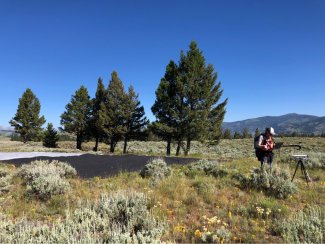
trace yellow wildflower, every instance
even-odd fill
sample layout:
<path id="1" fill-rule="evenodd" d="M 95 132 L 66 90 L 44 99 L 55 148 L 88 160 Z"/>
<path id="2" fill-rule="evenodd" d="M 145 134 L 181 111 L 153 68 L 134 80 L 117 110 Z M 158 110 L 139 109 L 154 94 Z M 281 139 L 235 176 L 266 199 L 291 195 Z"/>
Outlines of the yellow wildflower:
<path id="1" fill-rule="evenodd" d="M 218 221 L 218 217 L 216 216 L 215 216 L 211 218 L 208 218 L 208 224 L 213 224 L 217 222 Z"/>
<path id="2" fill-rule="evenodd" d="M 185 233 L 186 231 L 186 227 L 181 225 L 179 225 L 175 227 L 174 230 L 176 232 Z"/>
<path id="3" fill-rule="evenodd" d="M 201 231 L 197 229 L 194 233 L 195 237 L 197 238 L 201 238 L 202 236 L 202 232 Z"/>
<path id="4" fill-rule="evenodd" d="M 231 220 L 232 216 L 232 212 L 230 210 L 228 213 L 228 216 Z"/>

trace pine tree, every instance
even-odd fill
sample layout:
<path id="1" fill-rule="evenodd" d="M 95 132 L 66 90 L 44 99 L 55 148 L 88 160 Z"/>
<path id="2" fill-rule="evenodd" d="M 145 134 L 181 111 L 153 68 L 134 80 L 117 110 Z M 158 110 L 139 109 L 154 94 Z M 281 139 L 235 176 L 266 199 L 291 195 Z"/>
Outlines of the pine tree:
<path id="1" fill-rule="evenodd" d="M 124 135 L 124 142 L 123 153 L 126 153 L 127 149 L 127 144 L 129 140 L 134 139 L 139 140 L 144 139 L 145 136 L 146 138 L 146 133 L 145 128 L 149 122 L 147 118 L 145 116 L 144 107 L 140 106 L 140 102 L 138 98 L 138 94 L 135 93 L 133 86 L 129 86 L 126 102 L 126 122 L 125 120 L 126 126 L 126 131 Z"/>
<path id="2" fill-rule="evenodd" d="M 235 132 L 233 138 L 236 139 L 241 139 L 242 137 L 242 136 L 239 132 Z"/>
<path id="3" fill-rule="evenodd" d="M 126 113 L 127 103 L 127 97 L 125 93 L 123 84 L 121 80 L 120 80 L 116 71 L 113 71 L 111 77 L 107 90 L 106 102 L 101 104 L 99 114 L 99 120 L 107 137 L 109 138 L 110 148 L 110 152 L 113 154 L 117 143 L 122 139 L 125 134 L 127 130 L 125 123 L 127 117 Z"/>
<path id="4" fill-rule="evenodd" d="M 90 124 L 91 132 L 92 135 L 95 139 L 95 146 L 92 150 L 96 151 L 98 150 L 98 146 L 99 140 L 104 138 L 105 134 L 103 130 L 103 126 L 100 120 L 99 113 L 101 106 L 101 104 L 105 104 L 107 96 L 107 90 L 106 92 L 103 82 L 104 81 L 100 78 L 99 77 L 95 97 L 92 101 L 92 112 Z"/>
<path id="5" fill-rule="evenodd" d="M 185 112 L 184 124 L 182 125 L 186 140 L 186 146 L 185 155 L 189 155 L 191 140 L 201 140 L 199 141 L 209 140 L 217 143 L 221 137 L 221 125 L 226 111 L 225 107 L 227 103 L 227 99 L 218 104 L 223 92 L 221 89 L 221 83 L 216 83 L 217 76 L 212 65 L 206 66 L 205 59 L 202 53 L 198 48 L 196 42 L 191 42 L 189 51 L 185 55 L 182 51 L 180 61 L 178 83 L 181 83 L 183 97 L 182 101 Z"/>
<path id="6" fill-rule="evenodd" d="M 259 136 L 260 134 L 259 128 L 256 128 L 254 136 L 255 137 Z"/>
<path id="7" fill-rule="evenodd" d="M 43 146 L 51 148 L 55 148 L 57 147 L 57 143 L 59 139 L 57 132 L 53 127 L 53 125 L 52 123 L 48 123 L 47 127 L 44 133 L 43 144 Z"/>
<path id="8" fill-rule="evenodd" d="M 72 97 L 70 102 L 65 106 L 66 110 L 61 116 L 61 125 L 63 125 L 63 131 L 75 134 L 77 136 L 76 143 L 76 148 L 82 150 L 81 145 L 86 139 L 88 135 L 88 131 L 91 112 L 92 106 L 89 95 L 88 94 L 88 90 L 82 85 L 75 93 Z"/>
<path id="9" fill-rule="evenodd" d="M 17 111 L 14 117 L 8 122 L 15 128 L 15 132 L 20 134 L 20 136 L 24 143 L 34 140 L 39 140 L 41 137 L 42 128 L 41 127 L 46 121 L 44 117 L 39 115 L 41 107 L 39 100 L 34 94 L 31 89 L 27 88 L 20 99 L 19 98 L 19 103 Z"/>
<path id="10" fill-rule="evenodd" d="M 224 131 L 223 138 L 226 139 L 232 139 L 232 137 L 231 132 L 229 128 L 228 128 Z"/>
<path id="11" fill-rule="evenodd" d="M 250 133 L 249 132 L 248 128 L 244 128 L 242 134 L 242 138 L 251 138 L 252 137 Z"/>
<path id="12" fill-rule="evenodd" d="M 169 157 L 171 150 L 171 143 L 176 134 L 177 128 L 181 128 L 178 122 L 177 124 L 177 119 L 179 116 L 177 107 L 178 103 L 177 92 L 177 86 L 176 86 L 178 75 L 178 67 L 172 59 L 167 66 L 164 77 L 160 81 L 159 85 L 155 93 L 156 95 L 156 99 L 154 104 L 151 109 L 157 120 L 150 125 L 150 130 L 167 142 L 166 153 Z"/>

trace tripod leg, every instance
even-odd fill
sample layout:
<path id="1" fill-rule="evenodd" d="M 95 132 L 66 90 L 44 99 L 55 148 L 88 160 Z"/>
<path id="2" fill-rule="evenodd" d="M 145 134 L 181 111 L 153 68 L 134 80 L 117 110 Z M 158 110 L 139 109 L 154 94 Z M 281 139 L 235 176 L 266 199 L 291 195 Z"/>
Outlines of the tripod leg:
<path id="1" fill-rule="evenodd" d="M 308 182 L 311 182 L 311 180 L 305 167 L 303 163 L 302 162 L 301 167 L 303 171 L 303 175 L 305 176 L 305 178 L 308 185 Z"/>
<path id="2" fill-rule="evenodd" d="M 296 166 L 296 168 L 291 181 L 292 182 L 294 178 L 296 173 L 299 166 L 300 161 L 299 160 Z"/>

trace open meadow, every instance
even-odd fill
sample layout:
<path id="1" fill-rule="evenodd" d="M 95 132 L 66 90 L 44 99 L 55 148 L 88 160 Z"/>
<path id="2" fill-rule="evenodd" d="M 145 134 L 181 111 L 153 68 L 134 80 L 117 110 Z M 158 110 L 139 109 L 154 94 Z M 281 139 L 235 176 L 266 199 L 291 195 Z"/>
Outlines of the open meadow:
<path id="1" fill-rule="evenodd" d="M 198 157 L 199 161 L 192 164 L 167 166 L 162 159 L 151 160 L 141 172 L 122 172 L 115 176 L 107 178 L 96 177 L 89 179 L 81 179 L 71 166 L 58 162 L 49 163 L 40 161 L 19 167 L 4 163 L 0 164 L 0 241 L 25 243 L 50 242 L 64 243 L 71 242 L 112 242 L 116 243 L 137 242 L 149 243 L 156 242 L 213 242 L 217 243 L 240 242 L 305 242 L 320 243 L 325 241 L 325 138 L 276 138 L 277 142 L 302 145 L 302 150 L 288 147 L 277 150 L 272 172 L 266 167 L 262 170 L 255 157 L 251 139 L 223 140 L 216 146 L 207 146 L 198 142 L 193 143 L 189 157 Z M 0 152 L 25 151 L 81 152 L 74 149 L 76 142 L 59 142 L 57 149 L 46 149 L 36 142 L 26 143 L 14 142 L 3 139 L 0 142 Z M 165 142 L 143 142 L 135 141 L 129 143 L 128 153 L 143 155 L 165 155 Z M 308 173 L 312 181 L 308 185 L 299 169 L 292 183 L 291 180 L 297 163 L 292 159 L 291 154 L 309 154 L 309 160 L 306 164 Z M 82 145 L 85 152 L 90 153 L 94 143 L 89 142 Z M 100 143 L 100 154 L 108 153 L 106 145 Z M 122 145 L 118 144 L 115 154 L 122 154 Z M 171 154 L 175 154 L 174 146 Z"/>

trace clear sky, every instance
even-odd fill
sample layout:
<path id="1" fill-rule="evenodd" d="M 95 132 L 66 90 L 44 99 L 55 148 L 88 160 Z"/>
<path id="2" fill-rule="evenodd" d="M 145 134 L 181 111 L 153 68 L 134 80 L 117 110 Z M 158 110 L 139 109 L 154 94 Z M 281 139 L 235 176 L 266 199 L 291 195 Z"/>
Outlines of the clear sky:
<path id="1" fill-rule="evenodd" d="M 155 99 L 155 91 L 170 59 L 178 62 L 180 50 L 187 51 L 190 41 L 195 40 L 206 58 L 207 63 L 212 64 L 218 73 L 224 92 L 223 98 L 229 98 L 225 120 L 227 122 L 269 115 L 275 116 L 293 112 L 303 114 L 325 116 L 324 96 L 325 82 L 325 1 L 319 0 L 177 0 L 110 0 L 82 1 L 62 0 L 34 1 L 0 0 L 0 125 L 9 126 L 8 122 L 16 112 L 19 98 L 26 88 L 31 88 L 42 104 L 41 114 L 56 126 L 60 126 L 60 117 L 75 91 L 82 85 L 87 87 L 91 97 L 95 94 L 98 77 L 102 77 L 107 86 L 112 71 L 116 69 L 126 88 L 132 84 L 138 93 L 142 104 L 149 119 L 154 120 L 150 109 Z"/>

